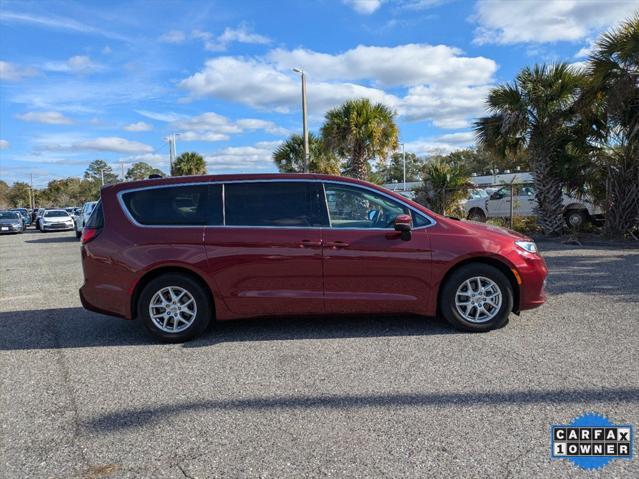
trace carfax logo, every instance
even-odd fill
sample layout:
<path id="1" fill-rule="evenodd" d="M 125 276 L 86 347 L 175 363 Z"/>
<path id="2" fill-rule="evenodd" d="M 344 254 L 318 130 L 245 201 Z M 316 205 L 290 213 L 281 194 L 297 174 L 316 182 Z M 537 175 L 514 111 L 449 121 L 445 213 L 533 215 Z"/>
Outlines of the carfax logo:
<path id="1" fill-rule="evenodd" d="M 614 424 L 605 416 L 591 412 L 576 418 L 568 425 L 551 425 L 551 459 L 568 459 L 578 466 L 585 469 L 593 469 L 602 468 L 614 459 L 621 459 L 632 460 L 634 445 L 634 431 L 632 425 L 624 424 Z"/>

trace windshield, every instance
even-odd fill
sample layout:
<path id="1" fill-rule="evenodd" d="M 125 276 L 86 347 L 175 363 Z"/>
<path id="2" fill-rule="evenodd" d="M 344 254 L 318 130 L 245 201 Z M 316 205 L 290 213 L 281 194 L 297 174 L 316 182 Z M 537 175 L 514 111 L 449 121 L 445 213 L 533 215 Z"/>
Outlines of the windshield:
<path id="1" fill-rule="evenodd" d="M 18 213 L 14 212 L 0 212 L 0 219 L 19 219 L 19 217 Z"/>
<path id="2" fill-rule="evenodd" d="M 49 211 L 45 212 L 45 217 L 67 217 L 68 215 L 69 214 L 65 211 L 61 210 L 52 210 L 54 211 Z"/>

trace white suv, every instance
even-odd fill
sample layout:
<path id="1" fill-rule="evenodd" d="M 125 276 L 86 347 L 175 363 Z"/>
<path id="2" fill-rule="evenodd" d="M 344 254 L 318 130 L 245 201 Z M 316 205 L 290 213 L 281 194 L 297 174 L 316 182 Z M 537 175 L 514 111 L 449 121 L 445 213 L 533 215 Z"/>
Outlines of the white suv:
<path id="1" fill-rule="evenodd" d="M 463 203 L 464 211 L 467 219 L 475 221 L 484 221 L 488 218 L 510 216 L 511 196 L 511 186 L 507 185 L 495 191 L 489 196 L 485 198 L 476 198 L 470 199 Z M 564 193 L 562 198 L 564 206 L 564 215 L 567 225 L 571 227 L 578 227 L 587 221 L 602 215 L 602 210 L 586 199 L 579 200 L 569 195 Z M 535 191 L 533 185 L 515 185 L 514 189 L 515 195 L 513 205 L 513 211 L 515 216 L 534 216 L 534 208 L 536 204 Z"/>
<path id="2" fill-rule="evenodd" d="M 75 222 L 75 226 L 76 238 L 81 238 L 84 225 L 89 218 L 98 201 L 91 201 L 93 202 L 88 202 L 83 205 L 82 209 L 79 214 L 74 217 Z"/>

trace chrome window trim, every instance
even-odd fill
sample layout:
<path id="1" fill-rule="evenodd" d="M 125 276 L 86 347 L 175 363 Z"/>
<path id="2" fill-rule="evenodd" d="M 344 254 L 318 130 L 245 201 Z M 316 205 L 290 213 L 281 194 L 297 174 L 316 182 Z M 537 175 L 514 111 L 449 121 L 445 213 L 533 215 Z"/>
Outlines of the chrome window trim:
<path id="1" fill-rule="evenodd" d="M 254 228 L 281 229 L 324 229 L 328 228 L 333 230 L 384 231 L 393 231 L 393 228 L 332 228 L 324 184 L 328 183 L 341 185 L 368 190 L 386 197 L 391 200 L 401 204 L 410 210 L 428 220 L 430 224 L 415 228 L 412 231 L 427 229 L 437 224 L 435 219 L 404 202 L 382 191 L 363 185 L 337 180 L 314 179 L 302 178 L 298 179 L 292 178 L 285 178 L 281 179 L 257 179 L 247 180 L 205 181 L 182 183 L 162 184 L 121 190 L 116 195 L 121 208 L 129 221 L 136 226 L 143 228 Z M 225 184 L 230 183 L 262 183 L 264 182 L 308 182 L 321 183 L 326 205 L 329 222 L 329 227 L 269 226 L 246 226 L 226 225 Z M 122 198 L 123 194 L 151 189 L 155 189 L 190 186 L 213 185 L 222 184 L 223 225 L 144 225 L 135 220 L 126 206 Z"/>

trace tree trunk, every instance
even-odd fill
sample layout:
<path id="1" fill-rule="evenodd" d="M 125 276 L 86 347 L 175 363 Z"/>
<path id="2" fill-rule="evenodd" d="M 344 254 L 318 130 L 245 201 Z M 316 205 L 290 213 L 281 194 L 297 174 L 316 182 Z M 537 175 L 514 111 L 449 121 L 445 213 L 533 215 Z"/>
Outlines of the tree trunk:
<path id="1" fill-rule="evenodd" d="M 538 222 L 542 230 L 545 235 L 556 235 L 560 234 L 564 224 L 563 211 L 562 183 L 555 173 L 553 149 L 551 144 L 546 143 L 543 138 L 531 138 L 530 151 L 534 174 L 534 185 L 536 192 L 537 205 L 535 208 L 535 212 L 538 217 Z"/>
<path id="2" fill-rule="evenodd" d="M 367 160 L 365 156 L 365 152 L 364 148 L 360 145 L 354 145 L 351 161 L 348 170 L 350 176 L 357 179 L 362 180 L 367 180 L 368 176 Z"/>
<path id="3" fill-rule="evenodd" d="M 623 157 L 615 164 L 608 166 L 607 171 L 608 175 L 607 204 L 605 231 L 608 236 L 617 237 L 622 237 L 631 229 L 639 226 L 639 158 L 635 158 L 636 154 L 629 146 Z"/>

